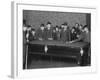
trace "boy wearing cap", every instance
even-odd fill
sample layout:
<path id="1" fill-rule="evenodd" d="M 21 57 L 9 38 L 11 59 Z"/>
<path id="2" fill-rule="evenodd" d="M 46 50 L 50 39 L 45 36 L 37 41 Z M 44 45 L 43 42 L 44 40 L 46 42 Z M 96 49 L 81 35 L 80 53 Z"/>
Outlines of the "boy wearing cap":
<path id="1" fill-rule="evenodd" d="M 45 40 L 45 29 L 44 24 L 41 24 L 40 27 L 36 32 L 36 36 L 38 40 Z"/>
<path id="2" fill-rule="evenodd" d="M 79 41 L 86 42 L 90 43 L 90 33 L 88 27 L 87 29 L 87 25 L 85 26 L 84 26 L 82 31 L 80 35 L 79 34 L 78 39 L 71 41 L 72 42 L 70 43 Z"/>
<path id="3" fill-rule="evenodd" d="M 29 33 L 29 41 L 32 41 L 36 39 L 36 33 L 34 28 L 33 27 Z"/>
<path id="4" fill-rule="evenodd" d="M 46 29 L 45 28 L 46 36 L 46 40 L 53 40 L 53 34 L 52 36 L 53 30 L 51 26 L 51 23 L 49 22 L 47 22 Z"/>
<path id="5" fill-rule="evenodd" d="M 77 38 L 77 33 L 75 31 L 75 27 L 72 27 L 71 32 L 71 41 L 74 40 L 78 39 Z"/>
<path id="6" fill-rule="evenodd" d="M 60 29 L 57 25 L 55 30 L 56 36 L 56 40 L 60 40 L 61 34 Z"/>
<path id="7" fill-rule="evenodd" d="M 75 23 L 75 26 L 74 26 L 76 34 L 79 35 L 80 34 L 79 25 L 78 23 Z"/>
<path id="8" fill-rule="evenodd" d="M 70 41 L 70 31 L 67 24 L 68 23 L 64 23 L 64 27 L 61 31 L 61 41 L 67 42 Z"/>

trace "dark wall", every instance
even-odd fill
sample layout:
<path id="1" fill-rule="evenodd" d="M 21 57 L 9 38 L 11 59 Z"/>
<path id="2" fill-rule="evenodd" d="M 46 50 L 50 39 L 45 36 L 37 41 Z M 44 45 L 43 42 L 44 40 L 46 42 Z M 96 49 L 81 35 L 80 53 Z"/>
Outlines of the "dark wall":
<path id="1" fill-rule="evenodd" d="M 91 31 L 91 14 L 87 14 L 86 17 L 86 23 L 90 31 Z"/>
<path id="2" fill-rule="evenodd" d="M 23 19 L 25 19 L 27 23 L 28 24 L 33 26 L 37 29 L 40 25 L 42 23 L 46 24 L 49 20 L 51 22 L 53 26 L 58 25 L 60 26 L 62 23 L 67 22 L 68 22 L 68 25 L 72 27 L 73 25 L 74 27 L 75 23 L 80 23 L 78 24 L 86 25 L 87 24 L 86 20 L 87 22 L 86 18 L 87 20 L 86 15 L 85 13 L 76 13 L 62 12 L 56 12 L 42 11 L 37 11 L 27 10 L 23 10 Z"/>

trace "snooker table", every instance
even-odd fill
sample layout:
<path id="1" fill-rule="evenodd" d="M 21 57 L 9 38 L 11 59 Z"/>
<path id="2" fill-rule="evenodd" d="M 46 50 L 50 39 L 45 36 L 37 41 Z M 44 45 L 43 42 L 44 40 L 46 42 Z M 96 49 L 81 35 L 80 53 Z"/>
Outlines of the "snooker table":
<path id="1" fill-rule="evenodd" d="M 85 42 L 81 42 L 67 43 L 61 41 L 47 40 L 42 41 L 38 40 L 33 40 L 35 41 L 31 41 L 27 43 L 27 47 L 26 58 L 26 69 L 27 67 L 27 59 L 29 54 L 33 54 L 46 55 L 54 57 L 53 56 L 59 57 L 63 57 L 68 58 L 66 57 L 75 58 L 77 60 L 77 64 L 81 65 L 81 61 L 83 56 L 85 55 L 89 55 L 88 54 L 89 43 Z"/>

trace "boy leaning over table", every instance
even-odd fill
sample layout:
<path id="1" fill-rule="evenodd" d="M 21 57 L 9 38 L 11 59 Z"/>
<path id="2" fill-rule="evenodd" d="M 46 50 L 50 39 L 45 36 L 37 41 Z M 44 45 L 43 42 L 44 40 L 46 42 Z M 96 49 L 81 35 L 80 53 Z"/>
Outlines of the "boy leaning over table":
<path id="1" fill-rule="evenodd" d="M 72 43 L 80 41 L 83 42 L 87 42 L 89 44 L 87 57 L 87 62 L 90 66 L 91 53 L 91 49 L 90 44 L 91 46 L 90 41 L 91 38 L 90 37 L 90 32 L 87 25 L 86 24 L 83 28 L 83 29 L 80 35 L 78 35 L 78 39 L 71 41 L 68 43 Z"/>

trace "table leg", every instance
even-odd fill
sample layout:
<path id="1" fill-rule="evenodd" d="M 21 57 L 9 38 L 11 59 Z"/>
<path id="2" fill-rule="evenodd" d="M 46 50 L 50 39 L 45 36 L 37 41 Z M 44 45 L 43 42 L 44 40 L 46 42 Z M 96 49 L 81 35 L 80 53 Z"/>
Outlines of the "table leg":
<path id="1" fill-rule="evenodd" d="M 27 65 L 28 57 L 28 44 L 26 47 L 26 60 L 25 69 L 27 69 Z"/>
<path id="2" fill-rule="evenodd" d="M 81 60 L 82 56 L 81 55 L 76 58 L 78 58 L 77 61 L 78 61 L 77 64 L 81 66 Z"/>

